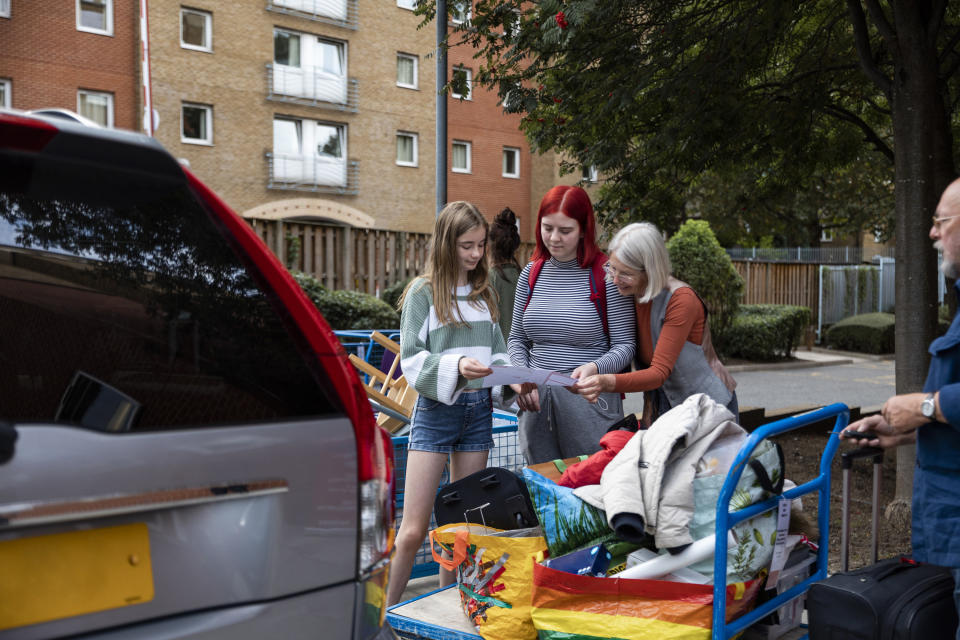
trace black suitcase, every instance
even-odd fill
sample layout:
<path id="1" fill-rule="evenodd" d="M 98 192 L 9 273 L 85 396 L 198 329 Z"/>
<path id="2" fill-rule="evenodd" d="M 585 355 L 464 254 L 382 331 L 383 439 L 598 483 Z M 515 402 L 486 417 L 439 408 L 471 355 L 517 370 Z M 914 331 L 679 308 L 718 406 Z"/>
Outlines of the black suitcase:
<path id="1" fill-rule="evenodd" d="M 466 522 L 507 530 L 532 527 L 539 523 L 524 481 L 521 477 L 507 469 L 496 467 L 489 467 L 465 477 L 440 489 L 435 500 L 434 515 L 437 525 Z"/>
<path id="2" fill-rule="evenodd" d="M 810 640 L 859 639 L 907 640 L 916 638 L 924 640 L 954 640 L 959 619 L 953 597 L 954 581 L 949 569 L 898 557 L 876 562 L 877 547 L 880 466 L 883 458 L 882 450 L 865 448 L 842 453 L 843 487 L 841 553 L 842 571 L 812 585 L 807 594 L 808 631 Z M 850 469 L 854 460 L 860 457 L 872 457 L 874 461 L 872 543 L 872 565 L 848 572 L 849 514 L 849 487 Z"/>

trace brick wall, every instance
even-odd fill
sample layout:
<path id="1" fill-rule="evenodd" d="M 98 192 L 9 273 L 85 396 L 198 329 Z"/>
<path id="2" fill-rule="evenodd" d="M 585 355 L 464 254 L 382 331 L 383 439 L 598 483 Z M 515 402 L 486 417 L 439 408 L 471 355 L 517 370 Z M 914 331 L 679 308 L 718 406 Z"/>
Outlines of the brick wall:
<path id="1" fill-rule="evenodd" d="M 76 3 L 62 0 L 11 0 L 11 18 L 0 18 L 0 78 L 12 80 L 12 107 L 25 110 L 46 107 L 57 107 L 77 111 L 77 90 L 84 89 L 113 93 L 114 123 L 117 128 L 140 130 L 139 40 L 138 3 L 131 0 L 116 0 L 113 4 L 113 33 L 111 37 L 77 30 Z"/>

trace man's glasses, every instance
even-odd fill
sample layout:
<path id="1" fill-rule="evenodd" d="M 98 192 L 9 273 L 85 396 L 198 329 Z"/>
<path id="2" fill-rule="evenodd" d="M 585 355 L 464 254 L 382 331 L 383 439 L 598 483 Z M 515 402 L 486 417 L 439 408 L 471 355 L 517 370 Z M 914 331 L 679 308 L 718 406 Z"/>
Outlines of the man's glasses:
<path id="1" fill-rule="evenodd" d="M 634 283 L 638 280 L 638 275 L 628 275 L 618 271 L 614 266 L 608 262 L 602 267 L 611 281 L 617 279 L 624 284 L 629 285 Z M 637 270 L 641 273 L 645 272 L 645 269 L 641 267 Z"/>
<path id="2" fill-rule="evenodd" d="M 943 222 L 950 219 L 960 217 L 960 214 L 954 215 L 939 217 L 933 215 L 932 221 L 933 227 L 939 231 L 942 223 Z"/>

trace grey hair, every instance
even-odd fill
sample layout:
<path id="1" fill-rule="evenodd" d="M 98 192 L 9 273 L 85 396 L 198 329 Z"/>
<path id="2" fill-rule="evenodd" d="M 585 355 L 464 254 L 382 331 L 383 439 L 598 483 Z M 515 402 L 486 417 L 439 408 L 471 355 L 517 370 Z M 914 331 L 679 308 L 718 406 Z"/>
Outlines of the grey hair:
<path id="1" fill-rule="evenodd" d="M 628 224 L 614 236 L 608 247 L 609 254 L 614 256 L 628 268 L 635 271 L 646 270 L 647 286 L 645 290 L 637 294 L 637 303 L 647 303 L 667 286 L 672 269 L 668 252 L 662 235 L 655 225 L 646 222 Z"/>

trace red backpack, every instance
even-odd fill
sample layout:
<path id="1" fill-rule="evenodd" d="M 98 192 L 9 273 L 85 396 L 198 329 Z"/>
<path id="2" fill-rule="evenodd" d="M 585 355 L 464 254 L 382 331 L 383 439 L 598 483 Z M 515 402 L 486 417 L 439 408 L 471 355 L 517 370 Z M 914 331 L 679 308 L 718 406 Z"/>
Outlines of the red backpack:
<path id="1" fill-rule="evenodd" d="M 595 306 L 602 323 L 604 333 L 609 341 L 610 335 L 607 318 L 607 312 L 605 278 L 606 274 L 603 268 L 608 259 L 606 255 L 598 251 L 590 268 L 590 299 Z M 528 295 L 524 310 L 528 306 L 533 294 L 535 283 L 545 261 L 541 258 L 532 262 L 528 277 Z"/>

